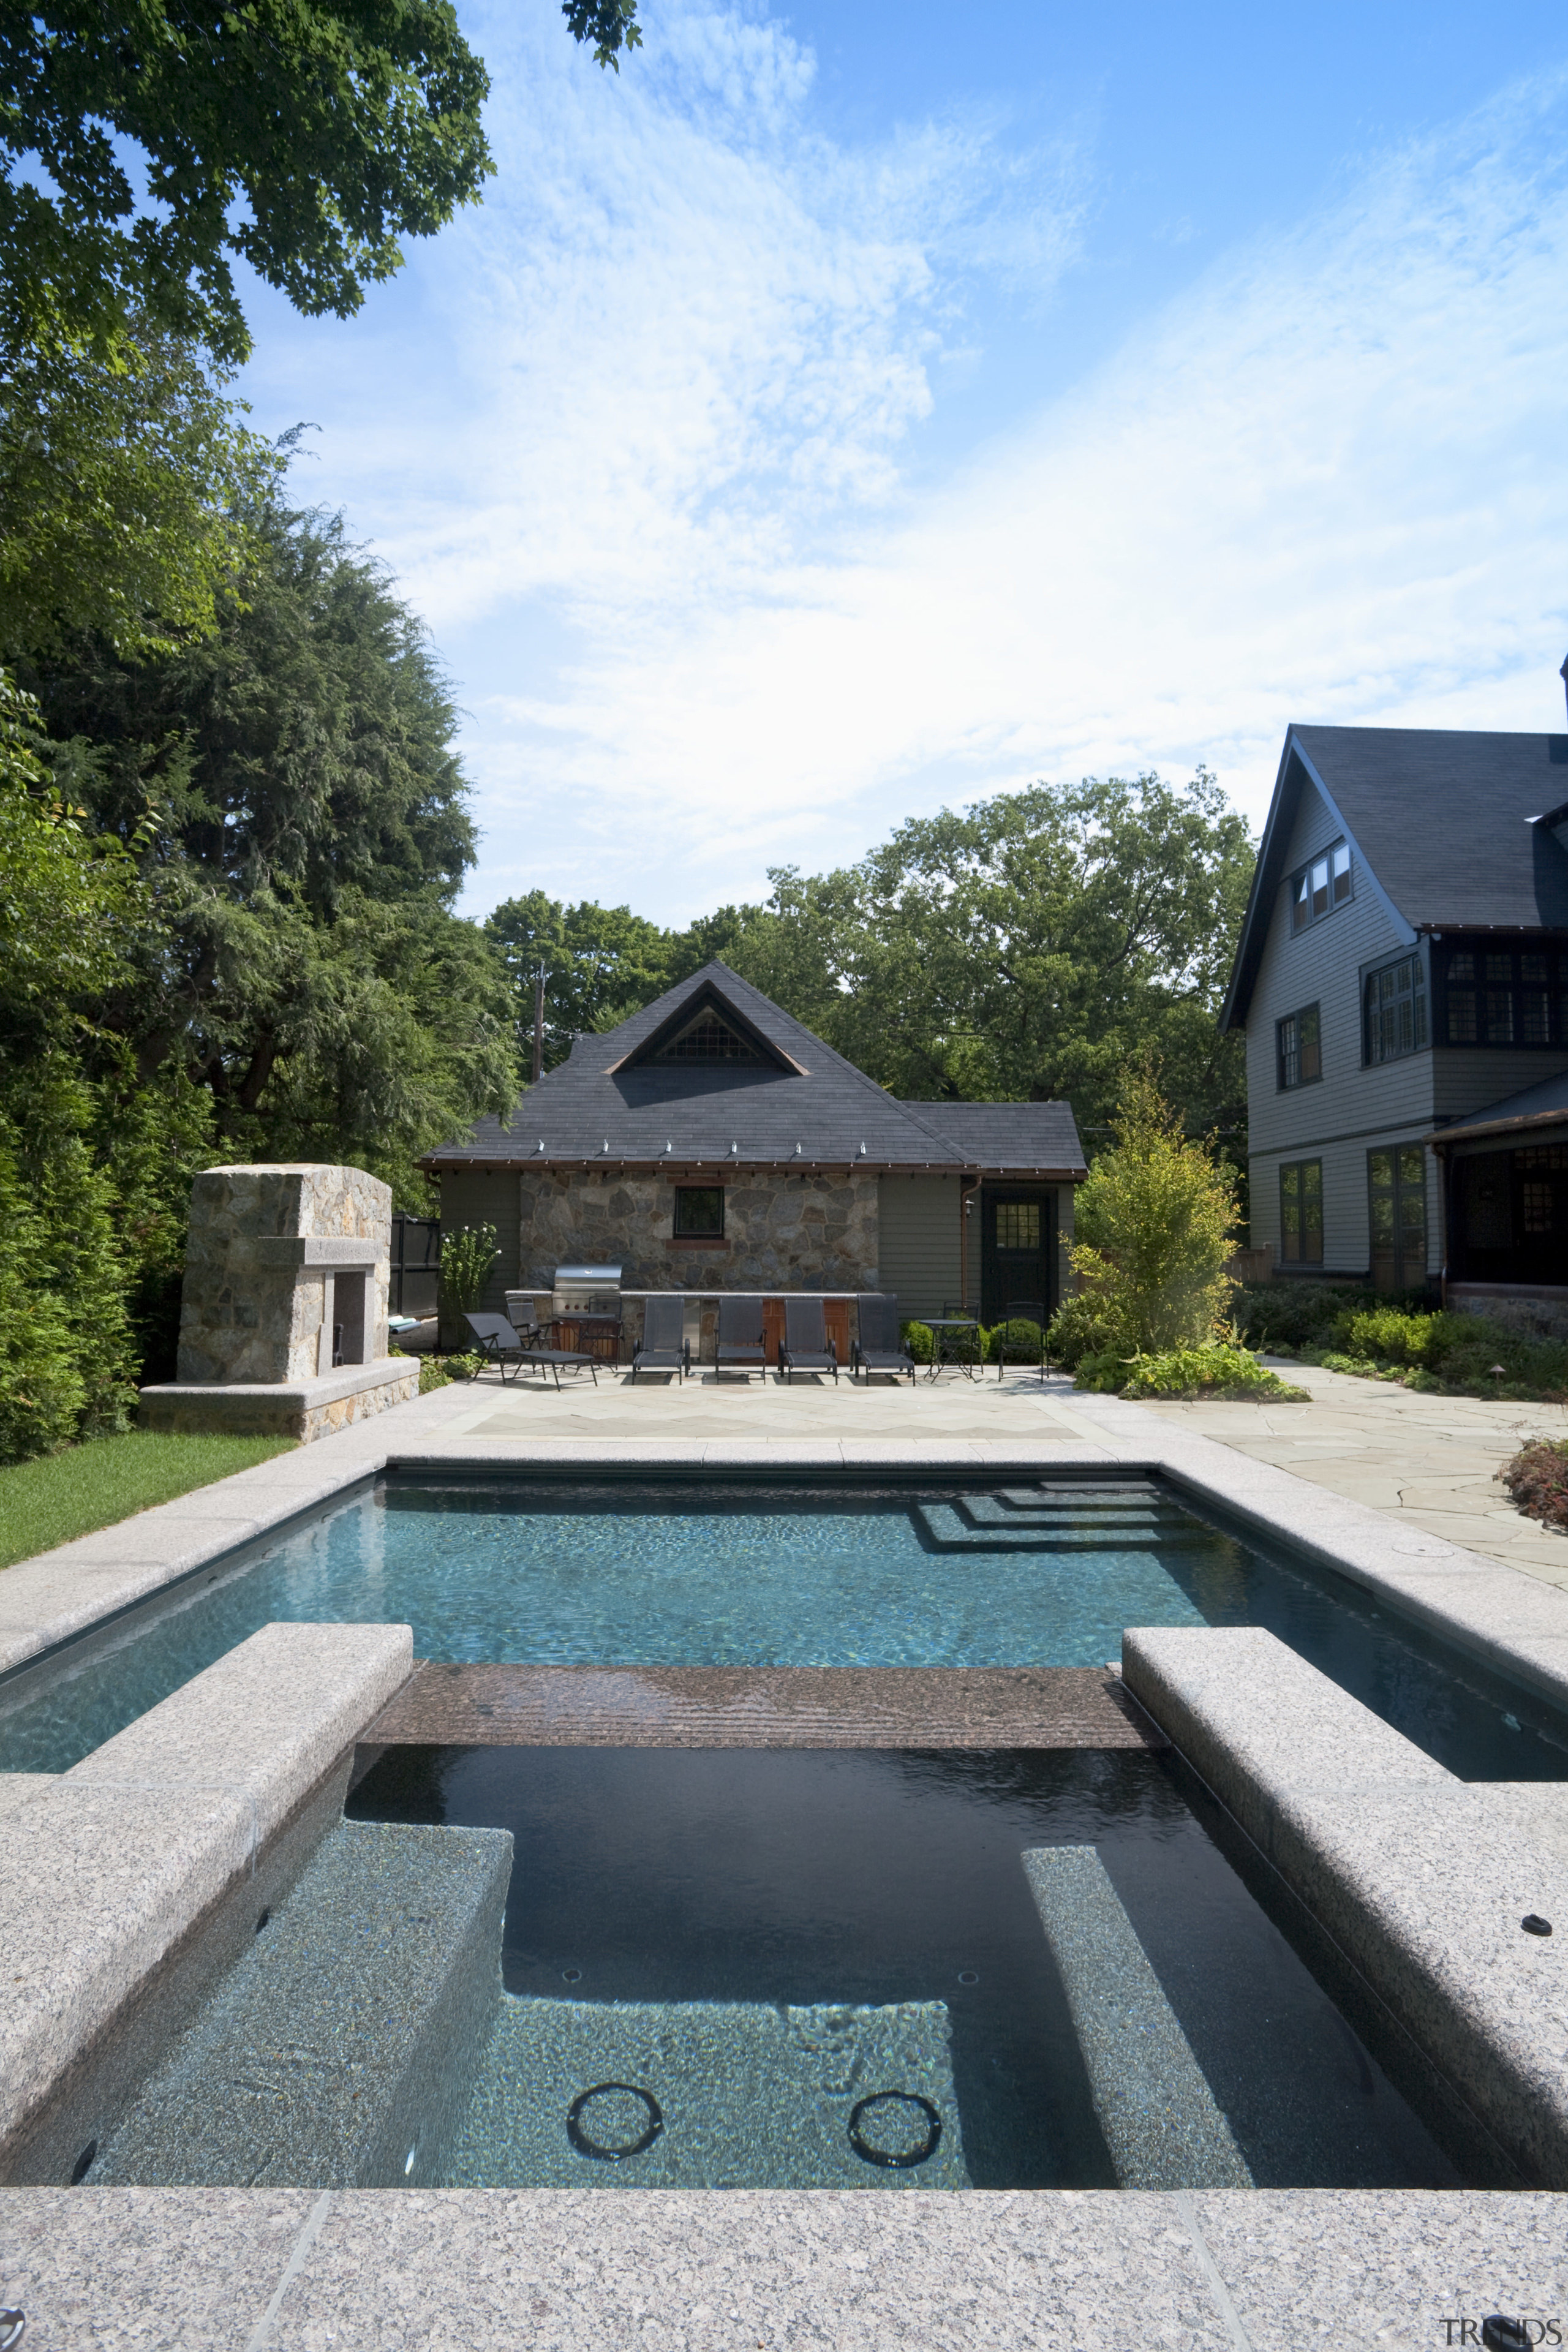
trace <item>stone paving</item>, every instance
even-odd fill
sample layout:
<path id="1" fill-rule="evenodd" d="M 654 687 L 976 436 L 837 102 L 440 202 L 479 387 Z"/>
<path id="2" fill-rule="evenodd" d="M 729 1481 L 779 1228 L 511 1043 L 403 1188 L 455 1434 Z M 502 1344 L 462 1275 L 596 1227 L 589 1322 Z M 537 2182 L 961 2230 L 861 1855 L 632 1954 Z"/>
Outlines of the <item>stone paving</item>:
<path id="1" fill-rule="evenodd" d="M 1500 1467 L 1531 1437 L 1568 1438 L 1568 1408 L 1422 1394 L 1398 1386 L 1278 1361 L 1279 1373 L 1311 1391 L 1310 1404 L 1160 1403 L 1143 1409 L 1309 1481 L 1568 1590 L 1568 1538 L 1518 1513 L 1496 1478 Z"/>

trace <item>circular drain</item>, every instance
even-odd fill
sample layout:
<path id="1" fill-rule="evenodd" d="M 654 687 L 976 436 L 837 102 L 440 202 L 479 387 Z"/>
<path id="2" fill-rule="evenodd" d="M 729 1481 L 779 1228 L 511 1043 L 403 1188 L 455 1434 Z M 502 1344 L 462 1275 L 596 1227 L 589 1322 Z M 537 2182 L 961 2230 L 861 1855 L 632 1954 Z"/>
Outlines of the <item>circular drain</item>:
<path id="1" fill-rule="evenodd" d="M 581 1981 L 584 1970 L 576 1967 L 569 1967 L 561 1971 L 563 1981 L 570 1983 L 575 1983 Z"/>
<path id="2" fill-rule="evenodd" d="M 645 2151 L 664 2130 L 662 2110 L 650 2093 L 635 2086 L 611 2081 L 579 2094 L 568 2109 L 566 2128 L 569 2142 L 579 2154 L 603 2161 L 618 2162 Z M 595 2100 L 607 2103 L 595 2117 L 600 2128 L 621 2136 L 619 2139 L 596 2140 L 583 2126 L 584 2111 Z M 628 2107 L 627 2102 L 640 2103 L 641 2115 L 637 2106 Z"/>
<path id="3" fill-rule="evenodd" d="M 973 1969 L 963 1969 L 958 1972 L 957 1981 L 962 1985 L 973 1986 L 979 1982 L 979 1972 Z"/>
<path id="4" fill-rule="evenodd" d="M 900 2091 L 888 2091 L 861 2099 L 850 2113 L 847 2137 L 856 2154 L 869 2164 L 887 2168 L 913 2168 L 933 2155 L 942 2136 L 942 2120 L 935 2105 L 921 2095 Z M 863 2119 L 871 2117 L 870 2136 L 863 2126 Z"/>

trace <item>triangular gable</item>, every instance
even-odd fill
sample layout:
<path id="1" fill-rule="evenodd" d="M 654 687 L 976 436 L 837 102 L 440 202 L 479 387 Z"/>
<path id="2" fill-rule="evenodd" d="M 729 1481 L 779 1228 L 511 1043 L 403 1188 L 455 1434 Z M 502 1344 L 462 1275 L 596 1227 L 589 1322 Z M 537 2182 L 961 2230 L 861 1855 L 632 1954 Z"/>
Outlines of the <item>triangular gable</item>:
<path id="1" fill-rule="evenodd" d="M 710 981 L 701 980 L 646 1039 L 608 1066 L 607 1075 L 618 1075 L 634 1068 L 649 1066 L 696 1068 L 767 1066 L 795 1076 L 808 1075 L 802 1065 L 769 1038 Z"/>

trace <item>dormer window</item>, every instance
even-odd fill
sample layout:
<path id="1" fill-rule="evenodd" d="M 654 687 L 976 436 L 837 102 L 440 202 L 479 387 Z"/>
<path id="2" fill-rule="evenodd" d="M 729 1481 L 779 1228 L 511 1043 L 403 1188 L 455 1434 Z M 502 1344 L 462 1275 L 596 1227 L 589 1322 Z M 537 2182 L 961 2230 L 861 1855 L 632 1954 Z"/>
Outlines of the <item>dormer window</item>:
<path id="1" fill-rule="evenodd" d="M 1292 930 L 1300 933 L 1349 901 L 1352 896 L 1352 868 L 1349 845 L 1341 841 L 1294 875 L 1290 886 Z"/>
<path id="2" fill-rule="evenodd" d="M 690 1062 L 755 1061 L 758 1057 L 754 1047 L 743 1038 L 711 1008 L 705 1008 L 699 1017 L 660 1049 L 656 1058 L 661 1062 Z"/>

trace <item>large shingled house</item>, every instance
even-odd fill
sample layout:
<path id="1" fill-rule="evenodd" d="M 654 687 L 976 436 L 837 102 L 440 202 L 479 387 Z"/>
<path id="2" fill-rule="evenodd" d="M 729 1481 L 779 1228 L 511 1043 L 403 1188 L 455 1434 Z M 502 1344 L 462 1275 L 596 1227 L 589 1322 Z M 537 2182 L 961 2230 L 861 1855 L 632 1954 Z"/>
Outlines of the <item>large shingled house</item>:
<path id="1" fill-rule="evenodd" d="M 1443 1279 L 1448 1299 L 1547 1326 L 1568 1318 L 1568 735 L 1295 726 L 1289 730 L 1222 1022 L 1247 1034 L 1252 1239 L 1288 1275 L 1367 1279 L 1394 1289 Z"/>
<path id="2" fill-rule="evenodd" d="M 1059 1299 L 1072 1226 L 1073 1188 L 1087 1172 L 1073 1118 L 1065 1103 L 900 1102 L 726 966 L 716 961 L 611 1031 L 577 1036 L 569 1057 L 527 1092 L 508 1121 L 490 1118 L 423 1163 L 440 1179 L 443 1225 L 493 1223 L 500 1243 L 491 1303 L 510 1288 L 549 1292 L 559 1266 L 618 1263 L 624 1291 L 670 1290 L 685 1294 L 896 1291 L 907 1315 L 936 1314 L 964 1300 L 988 1322 L 1012 1299 Z"/>

